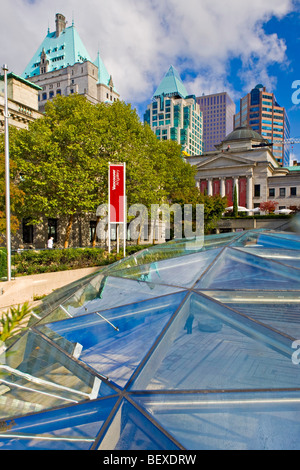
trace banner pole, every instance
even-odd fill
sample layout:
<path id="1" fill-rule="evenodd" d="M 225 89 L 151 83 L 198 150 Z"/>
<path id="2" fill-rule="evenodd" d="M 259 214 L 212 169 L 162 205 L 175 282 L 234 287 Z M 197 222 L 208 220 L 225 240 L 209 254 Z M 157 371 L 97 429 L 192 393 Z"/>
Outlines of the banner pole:
<path id="1" fill-rule="evenodd" d="M 110 163 L 109 161 L 108 170 L 108 251 L 110 254 L 111 250 L 110 235 Z"/>
<path id="2" fill-rule="evenodd" d="M 124 161 L 124 220 L 123 224 L 124 228 L 124 259 L 126 256 L 126 247 L 127 229 L 127 209 L 126 190 L 126 164 Z"/>

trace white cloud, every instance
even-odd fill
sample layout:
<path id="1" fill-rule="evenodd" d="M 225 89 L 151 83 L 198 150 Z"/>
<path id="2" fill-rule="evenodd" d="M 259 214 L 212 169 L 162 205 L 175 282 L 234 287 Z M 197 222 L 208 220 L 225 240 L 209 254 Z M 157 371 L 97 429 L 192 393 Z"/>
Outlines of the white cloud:
<path id="1" fill-rule="evenodd" d="M 92 59 L 96 58 L 98 48 L 108 70 L 113 76 L 115 84 L 123 99 L 130 102 L 142 102 L 148 100 L 171 64 L 178 68 L 180 74 L 185 68 L 191 72 L 186 83 L 188 91 L 197 94 L 231 89 L 227 82 L 228 60 L 234 57 L 240 58 L 242 65 L 240 75 L 248 92 L 250 86 L 260 81 L 267 85 L 274 85 L 274 78 L 268 75 L 268 65 L 275 63 L 281 64 L 285 59 L 286 49 L 284 41 L 277 34 L 267 35 L 263 29 L 263 24 L 273 16 L 281 18 L 291 11 L 293 4 L 292 0 L 187 0 L 83 0 L 1 0 L 2 12 L 0 20 L 0 37 L 2 62 L 7 63 L 10 69 L 17 73 L 21 74 L 47 33 L 48 25 L 51 31 L 55 29 L 55 13 L 59 12 L 65 14 L 70 25 L 74 14 L 75 25 Z"/>

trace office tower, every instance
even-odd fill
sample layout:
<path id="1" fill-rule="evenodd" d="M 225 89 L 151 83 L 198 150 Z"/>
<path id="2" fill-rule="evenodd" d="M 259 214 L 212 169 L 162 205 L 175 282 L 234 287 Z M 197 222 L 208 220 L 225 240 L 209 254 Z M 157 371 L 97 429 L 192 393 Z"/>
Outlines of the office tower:
<path id="1" fill-rule="evenodd" d="M 188 95 L 187 91 L 176 69 L 172 65 L 161 82 L 153 96 L 152 103 L 148 106 L 144 116 L 144 121 L 147 122 L 160 140 L 173 140 L 178 142 L 181 146 L 183 151 L 191 155 L 198 155 L 203 153 L 202 138 L 203 132 L 202 113 L 194 95 Z"/>
<path id="2" fill-rule="evenodd" d="M 71 94 L 76 93 L 86 96 L 92 103 L 105 102 L 111 103 L 119 99 L 119 95 L 115 88 L 112 78 L 109 74 L 101 58 L 99 52 L 95 61 L 92 61 L 74 25 L 68 26 L 65 17 L 60 14 L 56 14 L 56 30 L 52 33 L 48 28 L 48 33 L 35 53 L 22 74 L 23 78 L 27 79 L 41 87 L 39 95 L 39 107 L 40 111 L 44 110 L 47 100 L 54 98 L 57 95 L 67 96 Z"/>
<path id="3" fill-rule="evenodd" d="M 221 143 L 224 139 L 233 129 L 233 118 L 236 111 L 236 107 L 230 96 L 225 92 L 207 95 L 203 95 L 197 98 L 197 102 L 199 105 L 203 115 L 203 138 L 204 152 L 213 151 L 215 150 L 215 146 Z"/>
<path id="4" fill-rule="evenodd" d="M 259 84 L 240 100 L 240 111 L 234 117 L 234 128 L 242 126 L 249 126 L 254 130 L 260 134 L 271 143 L 273 143 L 273 155 L 281 166 L 288 166 L 290 161 L 290 154 L 289 145 L 285 145 L 283 141 L 290 137 L 290 126 L 288 117 L 284 107 L 281 107 L 277 102 L 273 93 L 267 92 L 263 85 Z"/>

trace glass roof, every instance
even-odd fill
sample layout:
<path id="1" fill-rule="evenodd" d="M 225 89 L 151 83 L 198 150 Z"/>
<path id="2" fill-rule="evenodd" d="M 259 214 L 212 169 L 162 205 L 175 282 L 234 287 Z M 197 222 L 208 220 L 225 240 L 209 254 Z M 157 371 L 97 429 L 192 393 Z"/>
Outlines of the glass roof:
<path id="1" fill-rule="evenodd" d="M 207 236 L 204 240 L 178 240 L 145 249 L 49 295 L 34 311 L 27 330 L 12 343 L 0 357 L 0 449 L 95 450 L 300 449 L 300 234 L 255 229 L 254 231 Z"/>

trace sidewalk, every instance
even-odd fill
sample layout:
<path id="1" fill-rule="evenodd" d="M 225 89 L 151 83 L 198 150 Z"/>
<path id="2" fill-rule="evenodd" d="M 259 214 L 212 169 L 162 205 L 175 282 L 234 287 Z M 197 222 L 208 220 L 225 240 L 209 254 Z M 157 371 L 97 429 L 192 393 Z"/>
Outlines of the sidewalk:
<path id="1" fill-rule="evenodd" d="M 93 267 L 91 268 L 87 268 L 57 272 L 24 276 L 17 277 L 10 281 L 0 282 L 0 309 L 4 310 L 13 305 L 21 304 L 27 302 L 33 302 L 35 297 L 38 297 L 50 294 L 55 290 L 102 269 L 99 267 Z"/>

